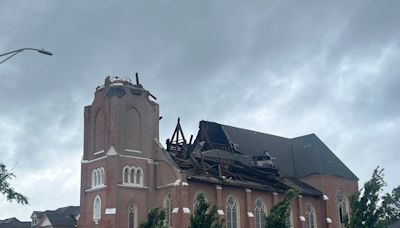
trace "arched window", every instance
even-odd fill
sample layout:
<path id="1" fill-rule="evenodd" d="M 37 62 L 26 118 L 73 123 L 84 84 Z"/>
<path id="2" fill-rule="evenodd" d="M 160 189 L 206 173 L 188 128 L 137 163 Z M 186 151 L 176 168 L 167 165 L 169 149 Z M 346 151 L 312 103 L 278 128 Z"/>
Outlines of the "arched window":
<path id="1" fill-rule="evenodd" d="M 130 204 L 128 207 L 128 228 L 137 228 L 138 226 L 138 215 L 137 206 L 134 204 Z"/>
<path id="2" fill-rule="evenodd" d="M 255 216 L 256 222 L 255 220 L 256 226 L 256 228 L 264 228 L 265 226 L 265 221 L 266 213 L 267 209 L 265 204 L 263 200 L 259 197 L 258 197 L 255 202 Z"/>
<path id="3" fill-rule="evenodd" d="M 136 177 L 135 175 L 136 173 L 136 169 L 134 166 L 130 168 L 130 178 L 129 183 L 133 184 L 136 183 L 136 179 L 135 181 Z"/>
<path id="4" fill-rule="evenodd" d="M 305 216 L 306 218 L 306 227 L 309 228 L 316 228 L 316 218 L 315 211 L 313 207 L 310 203 L 307 203 L 306 206 Z"/>
<path id="5" fill-rule="evenodd" d="M 130 168 L 127 166 L 125 166 L 123 170 L 123 182 L 124 184 L 129 183 L 130 177 Z"/>
<path id="6" fill-rule="evenodd" d="M 141 186 L 143 186 L 143 172 L 142 167 L 141 169 L 140 167 L 136 169 L 136 184 L 137 184 Z"/>
<path id="7" fill-rule="evenodd" d="M 123 175 L 123 184 L 135 185 L 139 186 L 143 186 L 143 170 L 141 167 L 129 166 L 125 166 L 123 170 L 122 177 Z"/>
<path id="8" fill-rule="evenodd" d="M 95 186 L 98 186 L 100 182 L 100 175 L 98 169 L 95 169 Z"/>
<path id="9" fill-rule="evenodd" d="M 340 228 L 345 227 L 345 219 L 347 215 L 346 199 L 344 193 L 341 189 L 339 189 L 336 194 L 337 213 L 338 221 L 338 228 Z"/>
<path id="10" fill-rule="evenodd" d="M 104 185 L 105 181 L 105 171 L 103 167 L 102 166 L 99 170 L 100 174 L 100 185 Z"/>
<path id="11" fill-rule="evenodd" d="M 92 170 L 92 182 L 91 186 L 92 188 L 96 186 L 96 174 L 95 170 Z"/>
<path id="12" fill-rule="evenodd" d="M 93 220 L 96 224 L 97 223 L 99 219 L 100 221 L 101 215 L 101 198 L 98 196 L 96 196 L 94 200 L 93 207 Z"/>
<path id="13" fill-rule="evenodd" d="M 95 118 L 94 135 L 94 152 L 97 152 L 101 150 L 104 150 L 105 134 L 106 124 L 104 112 L 101 110 L 99 110 L 96 114 Z"/>
<path id="14" fill-rule="evenodd" d="M 135 174 L 136 182 L 134 182 L 138 185 L 143 186 L 143 172 L 142 168 L 138 167 L 136 170 L 136 176 Z"/>
<path id="15" fill-rule="evenodd" d="M 239 204 L 237 200 L 234 196 L 231 195 L 227 197 L 226 203 L 226 227 L 229 228 L 236 228 L 240 227 L 240 224 L 239 219 L 240 213 Z"/>
<path id="16" fill-rule="evenodd" d="M 172 227 L 172 197 L 170 193 L 168 193 L 164 198 L 164 202 L 163 202 L 165 210 L 166 208 L 166 213 L 165 222 L 164 222 L 168 227 Z"/>
<path id="17" fill-rule="evenodd" d="M 200 197 L 203 196 L 205 201 L 205 202 L 209 202 L 208 201 L 206 194 L 202 191 L 198 191 L 195 195 L 193 199 L 193 214 L 200 202 Z"/>
<path id="18" fill-rule="evenodd" d="M 97 168 L 92 171 L 92 188 L 96 187 L 103 186 L 105 182 L 105 171 L 103 167 L 99 168 Z"/>

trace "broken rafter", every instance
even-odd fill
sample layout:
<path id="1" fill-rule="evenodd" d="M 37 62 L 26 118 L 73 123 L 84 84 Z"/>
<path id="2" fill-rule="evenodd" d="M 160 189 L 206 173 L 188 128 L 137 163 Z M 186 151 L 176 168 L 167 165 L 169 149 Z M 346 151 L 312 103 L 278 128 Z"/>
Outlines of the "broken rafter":
<path id="1" fill-rule="evenodd" d="M 171 138 L 171 142 L 174 143 L 178 144 L 181 143 L 186 144 L 186 140 L 180 124 L 180 118 L 178 118 L 176 127 L 174 131 L 173 136 Z M 182 139 L 180 142 L 179 137 L 181 134 Z"/>

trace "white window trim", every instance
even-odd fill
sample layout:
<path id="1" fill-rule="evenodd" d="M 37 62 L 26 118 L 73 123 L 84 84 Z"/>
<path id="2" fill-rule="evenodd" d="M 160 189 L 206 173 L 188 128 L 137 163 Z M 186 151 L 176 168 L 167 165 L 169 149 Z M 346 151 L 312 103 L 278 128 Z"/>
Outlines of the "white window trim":
<path id="1" fill-rule="evenodd" d="M 226 208 L 226 221 L 227 219 L 226 223 L 227 225 L 228 219 L 229 218 L 227 218 L 229 210 L 228 209 L 228 199 L 232 197 L 234 199 L 236 206 L 235 204 L 236 208 L 236 226 L 237 224 L 236 228 L 240 228 L 240 204 L 238 198 L 231 194 L 226 198 L 225 204 Z"/>
<path id="2" fill-rule="evenodd" d="M 312 228 L 316 228 L 318 227 L 317 222 L 317 216 L 315 208 L 311 203 L 308 203 L 306 204 L 305 213 L 306 226 L 307 228 L 309 227 L 308 224 L 308 220 L 309 214 L 307 210 L 307 207 L 310 206 L 313 216 L 313 221 L 314 227 Z"/>
<path id="3" fill-rule="evenodd" d="M 98 168 L 96 168 L 92 170 L 92 172 L 91 189 L 95 189 L 97 188 L 104 187 L 105 185 L 105 169 L 102 167 Z"/>
<path id="4" fill-rule="evenodd" d="M 94 200 L 93 203 L 93 220 L 97 225 L 98 223 L 98 222 L 101 218 L 101 198 L 97 195 Z M 96 203 L 97 199 L 99 203 L 98 204 L 98 208 L 96 207 Z M 97 218 L 97 214 L 98 212 L 98 216 Z"/>
<path id="5" fill-rule="evenodd" d="M 85 192 L 93 192 L 102 190 L 106 188 L 108 186 L 104 185 L 100 185 L 102 186 L 91 187 L 93 188 L 87 189 L 86 188 Z"/>
<path id="6" fill-rule="evenodd" d="M 141 167 L 137 167 L 135 171 L 135 179 L 134 177 L 135 183 L 136 185 L 143 186 L 143 179 L 144 173 L 142 168 Z M 139 171 L 139 180 L 137 180 L 138 174 Z"/>
<path id="7" fill-rule="evenodd" d="M 345 194 L 343 190 L 344 189 L 339 188 L 336 192 L 336 200 L 335 198 L 336 205 L 337 221 L 340 226 L 342 226 L 342 223 L 340 221 L 340 216 L 339 207 L 341 204 L 342 210 L 343 208 L 342 215 L 343 216 L 350 216 L 349 211 L 349 203 Z M 338 201 L 338 193 L 341 192 L 343 198 L 341 202 Z"/>
<path id="8" fill-rule="evenodd" d="M 131 186 L 143 186 L 144 174 L 143 170 L 141 167 L 129 166 L 125 166 L 122 171 L 122 185 Z M 128 172 L 127 181 L 125 175 L 125 174 L 126 170 Z M 137 180 L 137 177 L 139 171 L 139 180 Z M 133 174 L 133 183 L 132 180 L 132 172 Z"/>
<path id="9" fill-rule="evenodd" d="M 129 152 L 141 154 L 142 152 L 143 151 L 131 149 L 125 149 L 126 152 Z"/>
<path id="10" fill-rule="evenodd" d="M 147 189 L 149 188 L 148 186 L 144 186 L 133 184 L 117 184 L 118 187 L 131 188 L 143 189 Z"/>
<path id="11" fill-rule="evenodd" d="M 129 214 L 133 207 L 134 213 L 134 227 L 138 227 L 138 208 L 136 204 L 132 203 L 130 205 L 129 203 L 128 210 L 128 226 L 129 224 Z"/>
<path id="12" fill-rule="evenodd" d="M 104 150 L 100 150 L 100 151 L 94 153 L 94 155 L 98 155 L 99 154 L 104 153 Z"/>
<path id="13" fill-rule="evenodd" d="M 172 227 L 172 221 L 173 203 L 173 199 L 171 193 L 167 193 L 164 197 L 163 202 L 163 206 L 166 210 L 166 219 L 164 223 L 169 227 Z M 183 208 L 183 212 L 185 213 L 185 208 Z"/>
<path id="14" fill-rule="evenodd" d="M 262 215 L 261 219 L 263 219 L 267 214 L 267 206 L 265 202 L 261 197 L 257 197 L 255 201 L 255 210 L 256 224 L 256 226 L 259 221 L 257 221 L 257 218 L 258 210 L 261 209 L 261 217 Z M 257 205 L 257 202 L 261 202 L 261 207 L 260 209 Z M 264 221 L 264 226 L 265 224 L 265 219 L 262 221 Z M 263 224 L 261 220 L 261 223 L 259 224 Z"/>
<path id="15" fill-rule="evenodd" d="M 145 160 L 150 163 L 155 163 L 153 159 L 146 158 L 134 156 L 128 155 L 122 155 L 119 154 L 115 156 L 130 158 L 133 158 L 143 160 Z M 104 156 L 90 160 L 86 160 L 82 159 L 81 162 L 83 164 L 87 164 L 107 158 L 107 156 Z"/>

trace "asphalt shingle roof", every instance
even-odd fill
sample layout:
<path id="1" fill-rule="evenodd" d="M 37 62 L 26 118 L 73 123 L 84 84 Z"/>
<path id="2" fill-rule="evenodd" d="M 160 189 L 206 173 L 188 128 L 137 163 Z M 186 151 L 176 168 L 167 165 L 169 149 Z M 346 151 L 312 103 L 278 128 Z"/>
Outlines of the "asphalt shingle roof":
<path id="1" fill-rule="evenodd" d="M 69 206 L 65 207 L 59 208 L 55 210 L 47 210 L 43 212 L 38 211 L 34 211 L 35 214 L 41 219 L 43 219 L 43 217 L 47 217 L 51 224 L 56 227 L 75 227 L 76 223 L 75 216 L 79 215 L 80 211 L 80 210 L 79 206 Z"/>
<path id="2" fill-rule="evenodd" d="M 268 152 L 274 158 L 273 162 L 278 168 L 282 176 L 287 177 L 304 177 L 313 174 L 323 174 L 341 177 L 352 180 L 358 180 L 357 176 L 314 134 L 307 135 L 291 139 L 259 132 L 206 121 L 200 121 L 200 128 L 204 128 L 209 134 L 209 140 L 216 142 L 224 142 L 225 137 L 233 147 L 240 153 L 245 156 L 261 156 Z M 224 136 L 219 135 L 220 132 L 223 132 Z M 216 130 L 219 126 L 222 131 Z"/>
<path id="3" fill-rule="evenodd" d="M 31 227 L 31 223 L 29 222 L 22 222 L 17 219 L 13 217 L 13 218 L 6 219 L 4 220 L 0 220 L 0 228 L 27 228 Z"/>

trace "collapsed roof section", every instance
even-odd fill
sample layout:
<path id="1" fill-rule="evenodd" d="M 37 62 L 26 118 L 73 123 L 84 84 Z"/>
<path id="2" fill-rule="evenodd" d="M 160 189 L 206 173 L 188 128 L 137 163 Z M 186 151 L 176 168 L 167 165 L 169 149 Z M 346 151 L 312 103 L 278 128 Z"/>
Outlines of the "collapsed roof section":
<path id="1" fill-rule="evenodd" d="M 354 180 L 359 180 L 315 134 L 308 135 L 292 139 L 267 134 L 206 121 L 200 121 L 198 135 L 192 144 L 192 136 L 187 143 L 178 118 L 178 123 L 171 139 L 167 139 L 167 151 L 179 168 L 187 172 L 190 179 L 200 181 L 211 182 L 217 184 L 225 184 L 250 187 L 273 191 L 282 192 L 290 188 L 296 188 L 301 194 L 314 195 L 322 195 L 320 191 L 303 182 L 299 178 L 314 174 L 319 174 L 337 176 L 347 179 Z"/>

